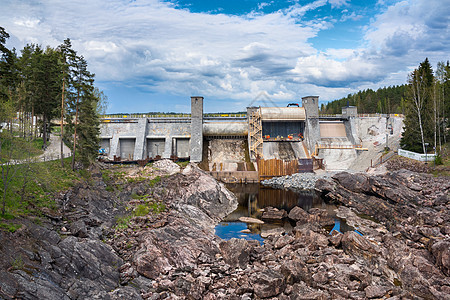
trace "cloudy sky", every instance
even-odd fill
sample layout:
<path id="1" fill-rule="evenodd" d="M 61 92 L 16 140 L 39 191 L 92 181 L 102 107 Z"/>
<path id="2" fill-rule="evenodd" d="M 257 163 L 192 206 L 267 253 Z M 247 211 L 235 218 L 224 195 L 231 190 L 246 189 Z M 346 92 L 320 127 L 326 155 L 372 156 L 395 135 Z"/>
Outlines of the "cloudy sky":
<path id="1" fill-rule="evenodd" d="M 132 112 L 167 111 L 190 112 L 190 96 L 205 96 L 205 111 L 241 111 L 256 99 L 268 99 L 281 106 L 309 95 L 318 95 L 322 101 L 333 100 L 362 89 L 373 88 L 405 83 L 408 73 L 427 57 L 435 68 L 437 62 L 450 59 L 450 0 L 319 0 L 315 1 L 297 0 L 268 1 L 248 0 L 228 0 L 224 1 L 200 0 L 159 1 L 155 0 L 0 0 L 0 24 L 11 36 L 7 43 L 7 47 L 21 49 L 29 42 L 55 47 L 68 37 L 72 40 L 73 48 L 87 59 L 91 72 L 96 73 L 96 84 L 109 98 L 108 112 Z"/>

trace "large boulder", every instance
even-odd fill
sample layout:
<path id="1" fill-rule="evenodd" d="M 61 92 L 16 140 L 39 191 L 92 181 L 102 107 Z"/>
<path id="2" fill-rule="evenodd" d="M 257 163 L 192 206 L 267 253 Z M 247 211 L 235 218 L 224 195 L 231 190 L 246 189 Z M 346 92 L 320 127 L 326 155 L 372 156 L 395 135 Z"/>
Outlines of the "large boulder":
<path id="1" fill-rule="evenodd" d="M 288 215 L 289 219 L 301 223 L 307 223 L 309 220 L 309 214 L 303 209 L 301 207 L 295 206 L 295 207 L 291 209 Z"/>
<path id="2" fill-rule="evenodd" d="M 431 252 L 433 255 L 436 261 L 436 265 L 441 269 L 446 276 L 450 276 L 450 240 L 446 239 L 448 240 L 439 241 L 435 243 L 431 246 Z"/>
<path id="3" fill-rule="evenodd" d="M 343 236 L 341 241 L 343 249 L 346 253 L 350 255 L 359 257 L 370 258 L 380 253 L 379 247 L 368 240 L 356 232 L 352 231 L 353 232 L 346 232 Z"/>
<path id="4" fill-rule="evenodd" d="M 286 211 L 283 209 L 280 210 L 276 208 L 272 207 L 266 207 L 262 215 L 262 219 L 265 220 L 269 220 L 273 221 L 274 220 L 282 220 L 282 219 L 287 217 L 288 216 Z"/>
<path id="5" fill-rule="evenodd" d="M 253 286 L 255 295 L 261 298 L 265 298 L 274 297 L 278 295 L 283 292 L 286 286 L 285 283 L 285 279 L 283 275 L 273 270 L 269 269 L 264 269 L 266 270 L 252 274 L 251 279 Z"/>
<path id="6" fill-rule="evenodd" d="M 234 268 L 239 267 L 242 269 L 245 269 L 249 263 L 251 254 L 255 245 L 254 242 L 241 239 L 233 238 L 227 241 L 222 241 L 219 246 L 223 257 L 225 262 Z"/>

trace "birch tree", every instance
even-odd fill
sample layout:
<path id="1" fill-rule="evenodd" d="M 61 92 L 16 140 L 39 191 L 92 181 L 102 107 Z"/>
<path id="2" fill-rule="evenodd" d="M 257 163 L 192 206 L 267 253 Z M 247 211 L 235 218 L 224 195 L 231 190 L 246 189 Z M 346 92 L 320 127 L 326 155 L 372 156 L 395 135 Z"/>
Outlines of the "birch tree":
<path id="1" fill-rule="evenodd" d="M 408 107 L 405 119 L 405 128 L 401 143 L 403 148 L 413 151 L 425 153 L 426 149 L 425 142 L 434 145 L 432 135 L 433 137 L 432 97 L 432 93 L 434 78 L 433 72 L 427 58 L 426 60 L 420 64 L 418 68 L 413 71 L 408 77 L 409 90 Z"/>

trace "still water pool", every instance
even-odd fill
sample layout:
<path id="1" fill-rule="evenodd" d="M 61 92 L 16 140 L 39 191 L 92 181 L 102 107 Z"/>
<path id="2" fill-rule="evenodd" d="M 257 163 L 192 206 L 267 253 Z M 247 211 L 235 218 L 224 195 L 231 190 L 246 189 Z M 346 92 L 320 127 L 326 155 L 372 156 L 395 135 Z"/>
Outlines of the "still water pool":
<path id="1" fill-rule="evenodd" d="M 282 190 L 269 188 L 258 184 L 230 184 L 226 187 L 235 194 L 238 199 L 239 204 L 238 208 L 229 215 L 221 222 L 216 226 L 215 231 L 218 236 L 226 240 L 233 238 L 243 238 L 249 240 L 257 240 L 262 243 L 264 240 L 261 236 L 266 234 L 272 230 L 282 228 L 286 232 L 291 232 L 296 223 L 287 219 L 273 222 L 266 222 L 263 224 L 249 224 L 238 221 L 240 217 L 249 217 L 261 219 L 263 209 L 267 207 L 273 207 L 286 210 L 288 212 L 297 205 L 307 211 L 313 208 L 317 208 L 326 209 L 331 216 L 335 215 L 336 206 L 327 204 L 313 191 L 302 191 L 296 192 L 289 190 Z M 336 222 L 342 226 L 342 222 L 336 218 Z"/>

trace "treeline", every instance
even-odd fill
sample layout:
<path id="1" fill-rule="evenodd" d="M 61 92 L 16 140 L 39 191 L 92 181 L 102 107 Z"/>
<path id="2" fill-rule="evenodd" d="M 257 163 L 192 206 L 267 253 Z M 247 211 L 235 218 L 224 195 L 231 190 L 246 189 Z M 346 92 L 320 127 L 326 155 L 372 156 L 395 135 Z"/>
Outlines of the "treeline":
<path id="1" fill-rule="evenodd" d="M 350 94 L 346 97 L 332 101 L 326 104 L 322 104 L 320 110 L 322 114 L 340 114 L 342 107 L 349 105 L 357 107 L 359 113 L 382 113 L 384 114 L 389 113 L 405 114 L 408 85 L 404 84 L 404 85 L 393 86 L 380 88 L 375 91 L 371 89 L 360 91 L 354 94 Z"/>
<path id="2" fill-rule="evenodd" d="M 72 169 L 75 165 L 75 157 L 86 167 L 95 159 L 98 152 L 99 138 L 99 110 L 104 106 L 106 99 L 103 93 L 94 87 L 94 74 L 89 72 L 86 60 L 73 49 L 70 40 L 66 39 L 62 44 L 55 48 L 48 46 L 44 48 L 36 44 L 27 44 L 19 53 L 14 49 L 8 49 L 5 45 L 9 35 L 4 28 L 0 27 L 0 121 L 4 126 L 0 142 L 0 155 L 1 153 L 1 143 L 12 137 L 20 137 L 27 140 L 35 139 L 39 135 L 43 135 L 44 147 L 46 147 L 48 138 L 51 128 L 51 121 L 57 119 L 60 126 L 62 136 L 66 143 L 72 150 L 73 155 Z M 61 141 L 61 164 L 63 164 L 63 146 Z"/>

